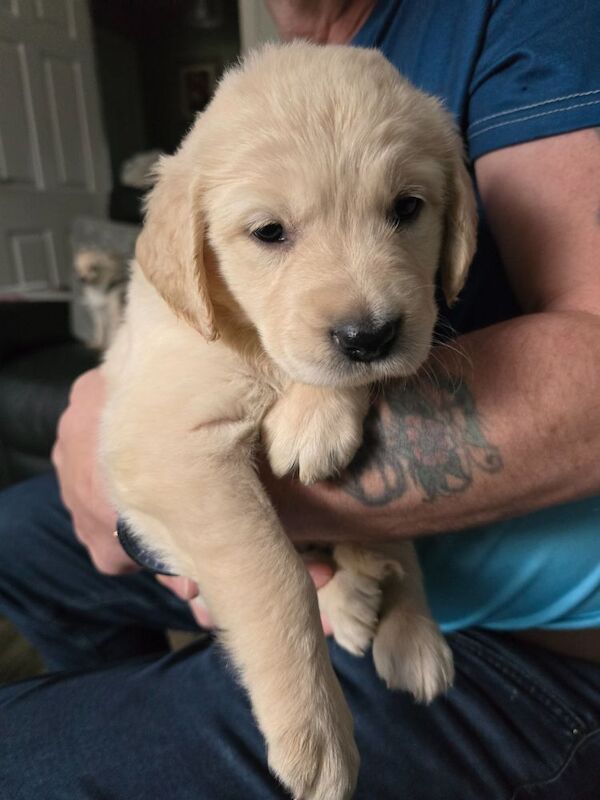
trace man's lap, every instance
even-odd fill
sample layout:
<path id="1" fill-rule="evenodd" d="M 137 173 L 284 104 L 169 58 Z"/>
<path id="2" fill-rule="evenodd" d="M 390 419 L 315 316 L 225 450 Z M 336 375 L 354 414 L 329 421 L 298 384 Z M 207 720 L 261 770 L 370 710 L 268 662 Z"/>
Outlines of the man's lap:
<path id="1" fill-rule="evenodd" d="M 39 650 L 50 669 L 61 669 L 93 667 L 117 658 L 156 652 L 168 648 L 163 633 L 166 628 L 195 629 L 193 618 L 187 607 L 150 575 L 142 572 L 116 577 L 104 575 L 95 570 L 85 549 L 75 538 L 69 514 L 61 503 L 55 475 L 47 474 L 15 486 L 0 493 L 0 611 L 12 620 Z"/>
<path id="2" fill-rule="evenodd" d="M 111 798 L 117 800 L 167 796 L 171 800 L 224 800 L 284 798 L 285 794 L 268 774 L 265 751 L 246 698 L 216 645 L 196 644 L 174 655 L 119 664 L 102 670 L 56 674 L 0 689 L 0 728 L 11 733 L 0 737 L 0 791 L 12 800 Z M 495 634 L 461 633 L 451 636 L 457 667 L 457 683 L 447 696 L 424 708 L 402 693 L 388 692 L 374 673 L 370 658 L 357 659 L 331 644 L 332 659 L 354 715 L 362 764 L 357 799 L 395 800 L 400 797 L 422 800 L 503 800 L 513 797 L 551 797 L 563 800 L 596 800 L 600 776 L 600 708 L 591 665 L 543 656 L 539 651 L 514 645 Z M 531 785 L 551 786 L 554 794 L 521 792 L 516 789 Z M 579 768 L 571 774 L 567 769 L 576 763 Z"/>
<path id="3" fill-rule="evenodd" d="M 0 769 L 0 796 L 14 800 L 108 798 L 115 800 L 157 796 L 171 799 L 281 798 L 285 796 L 267 773 L 263 742 L 254 724 L 246 698 L 216 645 L 201 642 L 176 653 L 110 663 L 120 652 L 106 647 L 102 630 L 117 631 L 117 639 L 129 641 L 137 627 L 159 631 L 163 627 L 191 627 L 188 610 L 146 574 L 114 579 L 96 574 L 82 547 L 76 543 L 52 477 L 48 476 L 0 495 L 0 605 L 21 619 L 36 613 L 35 630 L 50 626 L 55 657 L 60 638 L 79 638 L 64 659 L 71 668 L 82 651 L 81 669 L 43 677 L 0 689 L 0 733 Z M 562 659 L 495 634 L 469 631 L 451 636 L 457 667 L 457 684 L 446 697 L 424 709 L 404 694 L 388 692 L 374 673 L 370 656 L 358 660 L 331 643 L 332 659 L 353 712 L 363 765 L 357 797 L 382 800 L 401 797 L 453 800 L 537 797 L 576 800 L 596 799 L 600 775 L 600 668 L 584 662 Z M 135 640 L 131 651 L 149 652 Z M 86 668 L 94 661 L 101 669 Z M 514 794 L 523 784 L 533 785 Z"/>

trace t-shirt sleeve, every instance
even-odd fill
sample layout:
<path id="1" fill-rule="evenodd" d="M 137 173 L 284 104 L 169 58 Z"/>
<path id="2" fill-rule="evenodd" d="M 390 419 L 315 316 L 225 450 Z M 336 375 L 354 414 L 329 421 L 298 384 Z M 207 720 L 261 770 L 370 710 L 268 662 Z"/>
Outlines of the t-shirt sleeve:
<path id="1" fill-rule="evenodd" d="M 600 0 L 497 0 L 492 3 L 487 26 L 471 81 L 468 117 L 467 140 L 470 158 L 474 159 L 492 150 L 536 139 L 600 125 Z"/>

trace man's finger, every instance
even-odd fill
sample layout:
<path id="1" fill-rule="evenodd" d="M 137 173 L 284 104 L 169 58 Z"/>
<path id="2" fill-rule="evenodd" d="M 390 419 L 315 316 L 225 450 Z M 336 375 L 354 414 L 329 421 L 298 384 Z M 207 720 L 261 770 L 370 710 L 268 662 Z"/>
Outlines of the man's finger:
<path id="1" fill-rule="evenodd" d="M 310 562 L 305 565 L 317 589 L 321 588 L 326 584 L 327 584 L 333 575 L 333 568 L 330 564 L 323 562 L 316 562 L 310 563 Z"/>
<path id="2" fill-rule="evenodd" d="M 190 601 L 189 605 L 193 615 L 200 627 L 207 629 L 214 628 L 214 622 L 203 600 L 200 595 L 198 595 Z"/>
<path id="3" fill-rule="evenodd" d="M 186 601 L 191 600 L 197 596 L 199 592 L 197 584 L 189 578 L 178 576 L 156 575 L 156 579 L 163 585 L 176 594 L 181 600 Z"/>

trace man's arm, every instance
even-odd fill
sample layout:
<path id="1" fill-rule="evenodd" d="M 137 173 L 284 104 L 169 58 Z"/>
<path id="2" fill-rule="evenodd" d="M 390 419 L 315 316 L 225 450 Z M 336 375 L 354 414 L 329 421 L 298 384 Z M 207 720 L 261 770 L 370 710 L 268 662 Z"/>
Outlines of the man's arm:
<path id="1" fill-rule="evenodd" d="M 421 375 L 414 381 L 389 387 L 372 410 L 365 424 L 365 444 L 341 482 L 306 488 L 273 483 L 272 492 L 292 538 L 314 540 L 319 530 L 325 539 L 363 537 L 366 530 L 382 536 L 414 535 L 466 528 L 600 492 L 600 264 L 600 136 L 589 129 L 514 146 L 483 155 L 475 164 L 477 181 L 485 211 L 525 316 L 464 336 L 452 344 L 457 352 L 437 347 Z M 266 0 L 283 40 L 299 36 L 323 43 L 349 42 L 373 9 L 372 1 Z"/>
<path id="2" fill-rule="evenodd" d="M 590 129 L 523 144 L 485 155 L 476 162 L 477 179 L 488 218 L 525 316 L 459 338 L 453 345 L 459 352 L 439 347 L 417 380 L 388 387 L 369 415 L 364 446 L 339 484 L 299 488 L 292 498 L 274 487 L 275 497 L 293 539 L 315 539 L 315 531 L 323 531 L 323 538 L 363 538 L 367 531 L 374 536 L 415 535 L 470 527 L 600 492 L 600 272 L 598 261 L 600 250 L 600 138 Z"/>

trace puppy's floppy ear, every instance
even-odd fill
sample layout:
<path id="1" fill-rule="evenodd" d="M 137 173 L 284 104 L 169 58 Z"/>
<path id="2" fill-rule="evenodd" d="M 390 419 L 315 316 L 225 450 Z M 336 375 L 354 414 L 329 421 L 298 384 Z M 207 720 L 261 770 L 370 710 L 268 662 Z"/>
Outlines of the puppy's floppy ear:
<path id="1" fill-rule="evenodd" d="M 471 180 L 463 160 L 462 149 L 455 156 L 449 177 L 449 181 L 443 246 L 441 256 L 441 277 L 442 287 L 449 306 L 455 301 L 465 282 L 470 264 L 476 249 L 477 216 L 475 196 Z"/>
<path id="2" fill-rule="evenodd" d="M 156 169 L 157 181 L 147 199 L 144 227 L 136 243 L 136 260 L 147 278 L 176 313 L 202 334 L 208 342 L 218 337 L 213 308 L 209 294 L 203 253 L 204 245 L 205 226 L 200 207 L 200 187 L 190 177 L 191 170 L 184 156 L 183 147 L 176 155 L 162 157 Z"/>

